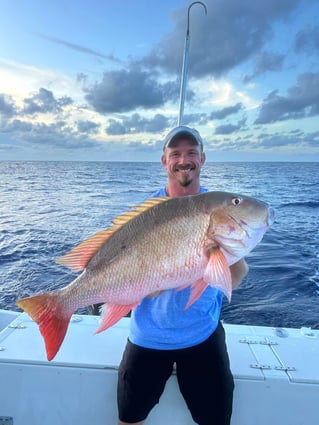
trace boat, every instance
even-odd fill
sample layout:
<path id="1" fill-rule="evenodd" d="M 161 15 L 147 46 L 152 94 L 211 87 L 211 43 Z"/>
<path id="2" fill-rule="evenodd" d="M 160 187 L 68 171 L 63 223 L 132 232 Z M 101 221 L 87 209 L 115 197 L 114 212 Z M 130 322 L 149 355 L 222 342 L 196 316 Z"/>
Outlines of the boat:
<path id="1" fill-rule="evenodd" d="M 44 343 L 36 323 L 25 313 L 0 310 L 0 425 L 111 425 L 117 423 L 117 407 L 116 398 L 117 372 L 128 334 L 129 318 L 123 318 L 111 328 L 94 336 L 100 317 L 92 315 L 73 315 L 64 343 L 53 361 L 47 361 Z M 308 328 L 293 329 L 229 324 L 224 323 L 231 366 L 235 382 L 233 414 L 230 425 L 316 425 L 319 417 L 319 364 L 319 331 Z M 145 425 L 159 425 L 164 423 L 178 425 L 195 425 L 179 391 L 176 377 L 174 372 L 168 381 L 161 399 L 145 422 Z"/>
<path id="2" fill-rule="evenodd" d="M 95 335 L 100 318 L 95 315 L 73 314 L 65 340 L 53 361 L 47 361 L 44 344 L 37 325 L 27 314 L 0 309 L 0 425 L 116 425 L 118 420 L 116 398 L 117 372 L 127 338 L 130 318 L 124 318 L 105 332 Z M 319 419 L 319 331 L 304 327 L 298 329 L 228 324 L 224 323 L 228 349 L 235 386 L 233 412 L 231 425 L 316 425 Z M 144 425 L 172 424 L 177 425 L 195 425 L 179 390 L 174 371 L 167 383 L 159 404 L 152 410 Z M 184 53 L 178 126 L 182 124 L 185 93 L 189 36 L 189 11 L 195 3 L 207 7 L 201 2 L 193 2 L 188 9 L 188 23 Z"/>

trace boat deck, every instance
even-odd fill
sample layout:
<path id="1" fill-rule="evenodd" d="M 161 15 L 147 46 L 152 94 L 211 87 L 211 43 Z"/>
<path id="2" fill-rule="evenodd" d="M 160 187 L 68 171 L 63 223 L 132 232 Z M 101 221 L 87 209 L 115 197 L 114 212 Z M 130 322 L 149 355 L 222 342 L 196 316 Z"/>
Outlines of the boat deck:
<path id="1" fill-rule="evenodd" d="M 1 389 L 0 425 L 2 418 L 11 418 L 13 425 L 71 425 L 85 425 L 89 424 L 104 425 L 117 424 L 116 392 L 117 370 L 127 338 L 129 318 L 124 318 L 114 326 L 101 334 L 93 335 L 98 326 L 99 316 L 73 315 L 64 343 L 53 361 L 47 362 L 43 341 L 37 326 L 24 312 L 10 324 L 0 332 L 0 370 L 1 382 L 7 382 Z M 319 416 L 318 396 L 319 392 L 319 332 L 308 328 L 288 329 L 224 324 L 232 370 L 235 380 L 234 408 L 232 425 L 263 425 L 270 424 L 309 425 L 315 424 Z M 173 374 L 168 382 L 160 402 L 146 421 L 146 425 L 170 424 L 173 417 L 176 425 L 194 425 L 179 391 L 176 378 Z"/>

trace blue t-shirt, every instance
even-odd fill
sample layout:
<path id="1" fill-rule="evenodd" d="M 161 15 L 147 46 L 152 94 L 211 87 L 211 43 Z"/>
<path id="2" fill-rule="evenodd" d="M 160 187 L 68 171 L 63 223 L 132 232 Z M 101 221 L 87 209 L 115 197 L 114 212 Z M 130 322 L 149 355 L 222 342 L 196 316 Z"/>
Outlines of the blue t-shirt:
<path id="1" fill-rule="evenodd" d="M 213 333 L 217 326 L 219 320 L 223 296 L 222 292 L 215 288 L 208 286 L 198 300 L 191 305 L 188 309 L 183 310 L 189 299 L 191 288 L 188 287 L 180 291 L 174 289 L 166 290 L 157 297 L 145 298 L 141 302 L 132 313 L 129 337 L 130 341 L 140 346 L 148 348 L 165 350 L 186 348 L 201 343 Z M 152 197 L 167 196 L 165 187 L 152 195 Z M 205 192 L 208 190 L 202 187 L 199 192 Z"/>

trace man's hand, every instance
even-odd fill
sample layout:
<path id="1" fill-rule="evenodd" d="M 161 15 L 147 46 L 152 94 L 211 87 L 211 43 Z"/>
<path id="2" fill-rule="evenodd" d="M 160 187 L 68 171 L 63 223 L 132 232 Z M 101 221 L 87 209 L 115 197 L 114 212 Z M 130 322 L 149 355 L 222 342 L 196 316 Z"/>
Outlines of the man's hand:
<path id="1" fill-rule="evenodd" d="M 249 270 L 249 267 L 246 262 L 244 258 L 230 266 L 231 275 L 232 279 L 232 286 L 233 290 L 237 288 L 243 279 L 247 274 Z"/>

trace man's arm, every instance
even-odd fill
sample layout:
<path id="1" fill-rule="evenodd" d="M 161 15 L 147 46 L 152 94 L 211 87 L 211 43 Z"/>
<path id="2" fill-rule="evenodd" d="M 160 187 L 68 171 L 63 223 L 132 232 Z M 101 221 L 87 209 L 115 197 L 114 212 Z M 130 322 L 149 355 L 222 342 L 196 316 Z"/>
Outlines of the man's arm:
<path id="1" fill-rule="evenodd" d="M 243 279 L 247 274 L 249 270 L 249 268 L 244 258 L 230 266 L 231 275 L 232 279 L 232 288 L 235 289 L 237 288 Z"/>

